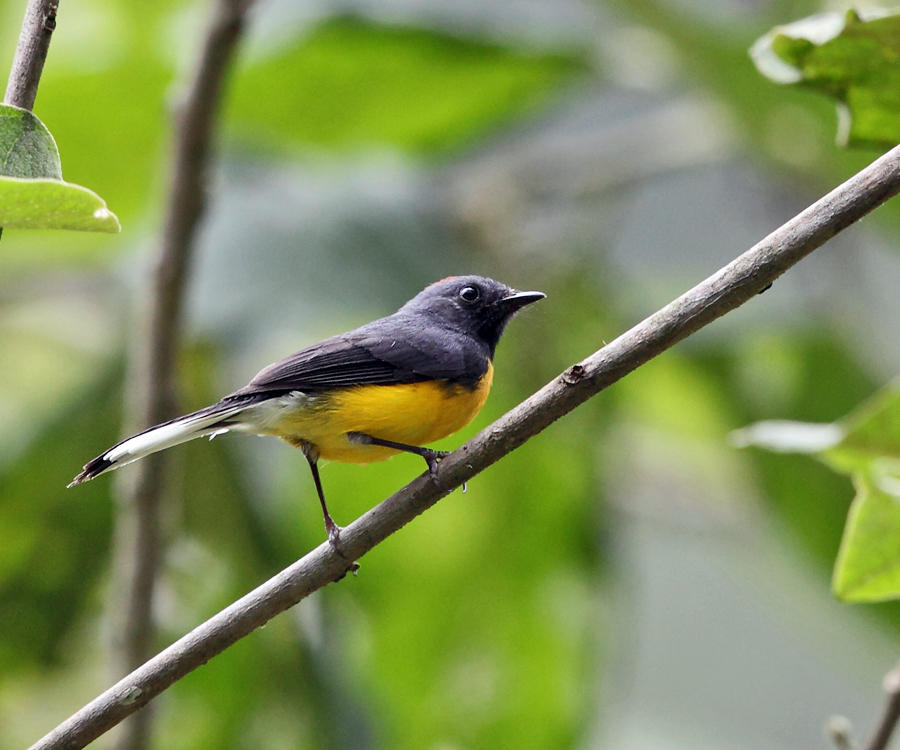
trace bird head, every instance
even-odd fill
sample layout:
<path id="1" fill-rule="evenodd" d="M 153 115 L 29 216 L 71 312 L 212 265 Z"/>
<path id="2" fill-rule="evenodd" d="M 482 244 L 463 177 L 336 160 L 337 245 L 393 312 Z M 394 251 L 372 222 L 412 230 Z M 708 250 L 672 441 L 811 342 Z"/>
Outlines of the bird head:
<path id="1" fill-rule="evenodd" d="M 435 322 L 455 330 L 459 330 L 483 340 L 488 346 L 492 355 L 507 323 L 522 307 L 544 298 L 546 294 L 536 291 L 518 291 L 496 280 L 476 275 L 447 277 L 428 286 L 405 305 L 400 311 L 427 315 Z"/>

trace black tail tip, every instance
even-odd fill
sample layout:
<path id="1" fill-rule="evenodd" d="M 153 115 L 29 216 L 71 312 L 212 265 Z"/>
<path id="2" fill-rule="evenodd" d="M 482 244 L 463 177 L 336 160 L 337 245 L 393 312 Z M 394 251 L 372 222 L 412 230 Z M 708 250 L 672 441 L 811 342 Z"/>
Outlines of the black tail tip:
<path id="1" fill-rule="evenodd" d="M 82 471 L 67 485 L 67 489 L 94 478 L 108 469 L 114 464 L 102 456 L 92 460 L 85 465 Z"/>

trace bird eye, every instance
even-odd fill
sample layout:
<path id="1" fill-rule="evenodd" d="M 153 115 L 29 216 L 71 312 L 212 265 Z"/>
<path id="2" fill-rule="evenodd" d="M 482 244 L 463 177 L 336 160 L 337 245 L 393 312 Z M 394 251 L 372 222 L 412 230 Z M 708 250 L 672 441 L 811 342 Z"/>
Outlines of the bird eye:
<path id="1" fill-rule="evenodd" d="M 474 302 L 478 300 L 480 296 L 480 291 L 477 287 L 471 286 L 466 286 L 459 291 L 459 295 L 465 302 Z"/>

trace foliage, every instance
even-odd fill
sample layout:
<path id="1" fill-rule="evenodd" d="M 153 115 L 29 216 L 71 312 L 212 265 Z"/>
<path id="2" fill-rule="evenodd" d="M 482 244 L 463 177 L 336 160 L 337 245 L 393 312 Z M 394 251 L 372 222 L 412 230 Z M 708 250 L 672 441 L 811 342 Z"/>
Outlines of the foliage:
<path id="1" fill-rule="evenodd" d="M 781 422 L 764 422 L 753 425 L 736 434 L 738 439 L 744 445 L 754 445 L 778 452 L 799 452 L 814 455 L 836 470 L 851 475 L 856 490 L 834 571 L 834 588 L 837 595 L 849 601 L 877 601 L 900 598 L 900 547 L 897 543 L 900 525 L 900 390 L 892 386 L 868 400 L 844 419 L 832 424 Z"/>
<path id="2" fill-rule="evenodd" d="M 754 61 L 761 72 L 779 83 L 803 85 L 822 92 L 838 100 L 841 123 L 838 139 L 845 144 L 870 144 L 889 148 L 900 140 L 900 70 L 896 63 L 900 50 L 900 11 L 875 10 L 865 13 L 849 10 L 844 13 L 826 13 L 775 28 L 756 42 L 751 51 Z"/>
<path id="3" fill-rule="evenodd" d="M 63 181 L 58 149 L 51 134 L 40 120 L 31 112 L 7 105 L 0 105 L 0 220 L 0 226 L 15 229 L 71 229 L 113 232 L 120 230 L 117 218 L 109 211 L 101 198 L 86 188 Z"/>

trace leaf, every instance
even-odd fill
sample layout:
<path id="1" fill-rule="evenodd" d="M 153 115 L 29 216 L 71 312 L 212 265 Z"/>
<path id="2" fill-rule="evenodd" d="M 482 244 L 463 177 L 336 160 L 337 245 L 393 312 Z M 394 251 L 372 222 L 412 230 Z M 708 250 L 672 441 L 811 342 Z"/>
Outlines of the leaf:
<path id="1" fill-rule="evenodd" d="M 120 231 L 120 225 L 116 216 L 107 207 L 105 201 L 92 191 L 76 184 L 53 180 L 27 180 L 11 178 L 0 178 L 0 226 L 7 228 L 30 229 L 60 229 L 109 232 L 115 233 Z"/>
<path id="2" fill-rule="evenodd" d="M 894 383 L 883 389 L 868 399 L 842 420 L 844 433 L 843 439 L 824 455 L 836 468 L 856 468 L 861 464 L 867 465 L 873 461 L 880 461 L 884 459 L 900 459 L 900 384 Z"/>
<path id="3" fill-rule="evenodd" d="M 835 594 L 844 601 L 869 602 L 900 598 L 900 478 L 885 470 L 885 466 L 877 466 L 868 472 L 859 472 L 854 476 L 857 493 L 850 510 L 835 568 L 833 586 Z"/>
<path id="4" fill-rule="evenodd" d="M 843 144 L 891 147 L 900 140 L 900 67 L 896 64 L 900 49 L 900 12 L 896 10 L 873 9 L 865 11 L 849 10 L 846 14 L 828 13 L 812 16 L 784 26 L 775 27 L 752 46 L 750 53 L 759 71 L 778 83 L 800 85 L 815 89 L 838 100 L 839 118 L 838 141 Z"/>
<path id="5" fill-rule="evenodd" d="M 824 460 L 834 468 L 845 473 L 868 468 L 872 460 L 900 459 L 900 384 L 893 384 L 876 393 L 839 421 L 832 423 L 811 423 L 782 420 L 762 421 L 733 432 L 731 436 L 733 443 L 739 447 L 756 447 L 775 452 L 813 454 Z"/>
<path id="6" fill-rule="evenodd" d="M 34 114 L 25 110 L 7 105 L 0 105 L 0 226 L 7 228 L 30 229 L 63 229 L 114 232 L 121 231 L 118 219 L 107 207 L 105 201 L 89 189 L 63 181 L 58 149 L 50 132 Z"/>
<path id="7" fill-rule="evenodd" d="M 7 105 L 0 105 L 0 175 L 7 177 L 62 180 L 62 171 L 57 146 L 50 132 L 38 118 L 29 111 Z"/>
<path id="8" fill-rule="evenodd" d="M 793 422 L 760 422 L 734 433 L 734 441 L 743 447 L 750 445 L 777 452 L 812 453 L 837 471 L 851 475 L 857 490 L 847 518 L 833 574 L 833 588 L 836 596 L 848 601 L 881 601 L 900 597 L 900 456 L 900 385 L 895 383 L 875 394 L 841 420 L 832 424 L 817 424 Z"/>
<path id="9" fill-rule="evenodd" d="M 738 447 L 754 446 L 778 453 L 817 453 L 837 445 L 841 440 L 844 433 L 838 425 L 810 423 L 786 420 L 764 420 L 732 432 L 731 442 Z"/>

